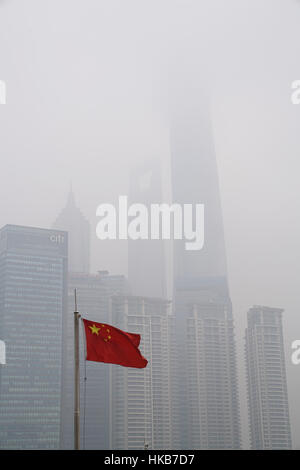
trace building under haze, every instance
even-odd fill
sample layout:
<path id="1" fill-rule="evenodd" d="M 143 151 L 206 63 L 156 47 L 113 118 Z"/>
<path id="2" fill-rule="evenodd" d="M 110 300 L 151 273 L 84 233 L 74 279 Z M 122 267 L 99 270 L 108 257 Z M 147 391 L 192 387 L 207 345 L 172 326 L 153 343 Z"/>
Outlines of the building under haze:
<path id="1" fill-rule="evenodd" d="M 248 387 L 248 400 L 251 438 L 251 445 L 253 449 L 273 450 L 278 449 L 290 449 L 292 445 L 289 412 L 284 347 L 282 324 L 282 309 L 259 306 L 254 306 L 248 312 L 248 320 L 245 338 L 246 342 L 247 383 Z"/>
<path id="2" fill-rule="evenodd" d="M 197 286 L 198 298 L 193 305 L 190 304 L 187 318 L 186 333 L 186 387 L 188 426 L 187 433 L 187 442 L 189 447 L 203 449 L 238 448 L 240 444 L 237 381 L 237 373 L 235 365 L 235 342 L 231 303 L 229 299 L 227 289 L 222 280 L 218 286 L 215 279 L 213 283 L 208 282 L 202 284 L 201 289 Z M 186 308 L 183 301 L 182 308 Z"/>
<path id="3" fill-rule="evenodd" d="M 165 244 L 163 240 L 134 240 L 128 239 L 128 277 L 131 288 L 132 295 L 163 298 L 166 297 L 166 263 L 165 259 L 166 255 L 164 248 Z M 130 180 L 130 195 L 129 204 L 139 203 L 144 204 L 148 209 L 150 214 L 150 204 L 161 204 L 163 199 L 162 184 L 161 163 L 156 158 L 149 161 L 131 171 Z"/>
<path id="4" fill-rule="evenodd" d="M 180 351 L 178 366 L 178 375 L 180 384 L 179 401 L 181 444 L 182 448 L 209 449 L 231 449 L 240 447 L 240 425 L 235 343 L 231 303 L 228 287 L 224 238 L 217 169 L 209 111 L 209 104 L 196 83 L 191 81 L 184 89 L 177 90 L 172 110 L 170 144 L 171 154 L 173 203 L 182 204 L 205 204 L 204 247 L 197 251 L 187 251 L 184 240 L 174 240 L 174 273 L 173 294 L 177 336 L 177 346 Z"/>
<path id="5" fill-rule="evenodd" d="M 90 261 L 90 225 L 88 221 L 81 212 L 79 208 L 76 206 L 73 192 L 71 188 L 65 208 L 61 211 L 53 225 L 54 228 L 68 232 L 69 244 L 68 252 L 69 262 L 69 272 L 74 272 L 89 273 Z"/>
<path id="6" fill-rule="evenodd" d="M 36 228 L 8 225 L 0 230 L 0 338 L 6 342 L 6 365 L 0 368 L 0 449 L 58 449 L 60 444 L 61 422 L 62 349 L 63 316 L 66 311 L 67 301 L 67 265 L 68 243 L 66 232 Z"/>
<path id="7" fill-rule="evenodd" d="M 142 369 L 128 368 L 115 365 L 110 366 L 111 375 L 110 442 L 111 449 L 143 449 L 146 445 L 151 449 L 167 449 L 178 448 L 178 428 L 172 421 L 176 415 L 176 402 L 172 400 L 171 390 L 175 356 L 173 336 L 174 330 L 174 323 L 170 304 L 167 300 L 130 296 L 117 296 L 112 298 L 112 324 L 126 331 L 141 334 L 140 350 L 148 362 L 147 368 Z"/>
<path id="8" fill-rule="evenodd" d="M 106 271 L 100 271 L 96 274 L 69 273 L 68 282 L 68 312 L 65 323 L 62 399 L 62 436 L 61 449 L 74 449 L 74 421 L 73 417 L 74 405 L 74 289 L 76 289 L 78 310 L 83 317 L 93 321 L 109 323 L 110 299 L 113 295 L 120 295 L 128 293 L 128 284 L 126 278 L 121 275 L 111 275 Z M 110 404 L 109 389 L 109 365 L 85 361 L 85 348 L 83 340 L 83 329 L 80 333 L 80 352 L 81 416 L 81 449 L 109 449 L 109 408 Z"/>

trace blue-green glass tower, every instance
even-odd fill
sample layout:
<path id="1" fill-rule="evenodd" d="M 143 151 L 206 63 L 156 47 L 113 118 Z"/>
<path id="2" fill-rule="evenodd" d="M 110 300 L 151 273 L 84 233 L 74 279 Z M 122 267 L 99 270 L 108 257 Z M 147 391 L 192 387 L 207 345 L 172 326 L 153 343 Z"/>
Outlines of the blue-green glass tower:
<path id="1" fill-rule="evenodd" d="M 63 231 L 8 225 L 0 229 L 0 336 L 6 345 L 6 365 L 0 367 L 0 449 L 55 449 L 60 447 L 61 421 L 62 346 L 63 317 L 66 311 L 67 291 L 67 261 L 68 246 L 67 233 Z"/>

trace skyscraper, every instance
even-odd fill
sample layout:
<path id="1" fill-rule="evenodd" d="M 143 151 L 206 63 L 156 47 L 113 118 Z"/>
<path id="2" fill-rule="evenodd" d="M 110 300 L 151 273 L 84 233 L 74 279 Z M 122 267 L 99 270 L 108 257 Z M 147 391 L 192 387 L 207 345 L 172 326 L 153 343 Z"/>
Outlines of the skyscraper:
<path id="1" fill-rule="evenodd" d="M 238 390 L 236 371 L 235 342 L 233 326 L 232 310 L 228 287 L 224 238 L 217 169 L 209 111 L 209 104 L 196 82 L 187 84 L 183 92 L 179 89 L 172 111 L 171 134 L 171 154 L 173 203 L 205 204 L 205 239 L 203 249 L 198 251 L 187 251 L 183 240 L 174 240 L 174 283 L 173 294 L 178 346 L 181 352 L 179 359 L 178 374 L 180 378 L 179 406 L 181 435 L 181 444 L 183 448 L 240 448 L 240 432 Z"/>
<path id="2" fill-rule="evenodd" d="M 171 396 L 172 376 L 174 369 L 174 344 L 171 340 L 173 332 L 174 324 L 169 302 L 161 299 L 146 298 L 131 296 L 114 296 L 112 300 L 112 323 L 125 331 L 141 334 L 141 342 L 140 349 L 149 362 L 145 369 L 126 368 L 118 366 L 110 366 L 111 376 L 110 440 L 112 449 L 143 449 L 146 444 L 151 449 L 169 449 L 176 448 L 178 427 L 172 425 L 172 412 L 176 405 Z"/>
<path id="3" fill-rule="evenodd" d="M 69 244 L 68 254 L 69 262 L 69 272 L 74 272 L 89 273 L 90 259 L 90 226 L 88 220 L 83 215 L 78 207 L 76 206 L 73 192 L 71 188 L 68 198 L 66 206 L 61 212 L 53 225 L 53 227 L 60 230 L 64 230 L 68 232 Z"/>
<path id="4" fill-rule="evenodd" d="M 166 254 L 164 249 L 165 245 L 164 240 L 146 240 L 128 240 L 128 277 L 133 295 L 153 297 L 166 297 L 166 273 L 165 258 Z M 150 212 L 150 204 L 161 204 L 163 199 L 161 167 L 160 163 L 155 158 L 132 170 L 130 177 L 130 204 L 135 203 L 139 203 L 144 204 Z"/>
<path id="5" fill-rule="evenodd" d="M 67 265 L 68 241 L 66 232 L 36 228 L 8 225 L 0 229 L 0 336 L 6 345 L 6 365 L 0 368 L 0 449 L 58 449 L 60 444 L 61 420 L 62 351 L 63 315 L 66 309 L 67 299 Z"/>
<path id="6" fill-rule="evenodd" d="M 127 279 L 121 275 L 111 275 L 106 271 L 101 271 L 97 274 L 69 273 L 68 292 L 68 314 L 65 322 L 62 403 L 62 441 L 61 448 L 66 449 L 73 449 L 74 445 L 73 417 L 74 407 L 74 323 L 74 290 L 76 287 L 78 308 L 83 317 L 95 321 L 109 323 L 110 299 L 112 295 L 119 295 L 128 293 Z M 81 433 L 81 449 L 109 449 L 109 444 L 109 368 L 107 364 L 102 364 L 85 361 L 85 348 L 81 330 L 80 335 L 80 357 Z"/>
<path id="7" fill-rule="evenodd" d="M 248 312 L 248 321 L 245 338 L 247 370 L 248 400 L 251 437 L 251 445 L 253 449 L 290 449 L 292 445 L 289 415 L 288 397 L 286 376 L 284 346 L 282 326 L 282 309 L 262 306 L 254 306 Z"/>

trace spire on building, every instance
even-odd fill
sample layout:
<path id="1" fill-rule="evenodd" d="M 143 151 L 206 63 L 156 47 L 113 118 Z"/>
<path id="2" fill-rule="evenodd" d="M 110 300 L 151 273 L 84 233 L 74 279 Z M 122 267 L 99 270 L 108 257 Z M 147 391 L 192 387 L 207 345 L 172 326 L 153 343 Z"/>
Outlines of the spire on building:
<path id="1" fill-rule="evenodd" d="M 68 264 L 69 272 L 74 272 L 89 273 L 90 255 L 90 225 L 88 221 L 77 206 L 76 206 L 72 183 L 71 183 L 66 205 L 61 211 L 53 225 L 54 228 L 67 231 L 69 235 Z"/>

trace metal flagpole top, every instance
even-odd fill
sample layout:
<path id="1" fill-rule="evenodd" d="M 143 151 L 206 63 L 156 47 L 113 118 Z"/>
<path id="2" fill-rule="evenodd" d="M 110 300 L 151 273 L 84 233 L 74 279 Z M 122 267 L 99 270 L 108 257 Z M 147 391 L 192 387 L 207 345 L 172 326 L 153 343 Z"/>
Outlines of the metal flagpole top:
<path id="1" fill-rule="evenodd" d="M 74 292 L 74 298 L 75 308 L 74 313 L 78 313 L 77 304 L 77 291 L 75 287 Z"/>
<path id="2" fill-rule="evenodd" d="M 75 450 L 80 450 L 80 385 L 79 352 L 79 320 L 80 316 L 77 307 L 77 293 L 75 288 L 74 291 L 75 308 L 74 315 L 74 446 Z"/>

